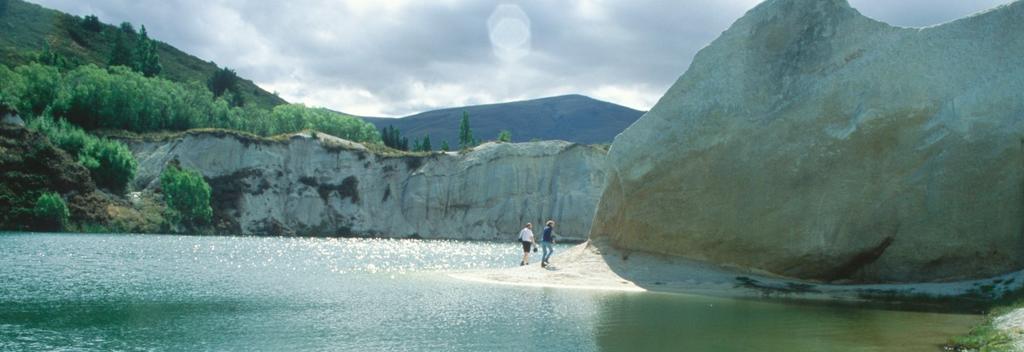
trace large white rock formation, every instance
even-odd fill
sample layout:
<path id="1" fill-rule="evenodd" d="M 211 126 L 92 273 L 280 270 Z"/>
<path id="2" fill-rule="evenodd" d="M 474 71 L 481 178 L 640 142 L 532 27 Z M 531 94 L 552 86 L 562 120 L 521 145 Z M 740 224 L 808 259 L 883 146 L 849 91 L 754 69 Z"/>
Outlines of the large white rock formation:
<path id="1" fill-rule="evenodd" d="M 843 0 L 768 0 L 755 7 L 695 57 L 690 68 L 646 115 L 616 138 L 609 154 L 609 184 L 601 198 L 591 238 L 624 249 L 667 254 L 797 278 L 842 282 L 937 281 L 990 276 L 1024 267 L 1024 35 L 1024 2 L 1017 2 L 959 20 L 928 28 L 898 28 L 864 17 Z"/>
<path id="2" fill-rule="evenodd" d="M 168 162 L 175 160 L 183 166 L 198 170 L 212 185 L 215 216 L 229 232 L 263 235 L 288 235 L 363 236 L 514 240 L 523 224 L 529 221 L 537 223 L 549 218 L 559 221 L 558 232 L 565 238 L 586 239 L 597 201 L 605 182 L 605 152 L 598 148 L 557 141 L 529 143 L 487 143 L 467 153 L 438 153 L 423 157 L 386 157 L 368 151 L 361 145 L 322 134 L 299 134 L 277 141 L 253 138 L 222 132 L 190 132 L 166 141 L 129 142 L 139 164 L 135 188 L 154 190 L 159 186 L 159 174 Z"/>

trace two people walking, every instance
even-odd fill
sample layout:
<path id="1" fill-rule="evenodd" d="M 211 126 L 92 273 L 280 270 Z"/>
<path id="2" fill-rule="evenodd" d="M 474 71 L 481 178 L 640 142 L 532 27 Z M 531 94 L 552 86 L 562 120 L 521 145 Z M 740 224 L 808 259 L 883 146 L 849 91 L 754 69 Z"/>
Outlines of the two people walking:
<path id="1" fill-rule="evenodd" d="M 543 249 L 541 267 L 547 267 L 551 256 L 553 253 L 554 236 L 553 229 L 556 223 L 552 220 L 548 220 L 541 236 L 541 246 Z M 520 265 L 529 265 L 529 259 L 531 248 L 536 253 L 536 240 L 532 228 L 532 223 L 527 223 L 525 227 L 519 232 L 519 239 L 523 247 L 523 256 Z"/>

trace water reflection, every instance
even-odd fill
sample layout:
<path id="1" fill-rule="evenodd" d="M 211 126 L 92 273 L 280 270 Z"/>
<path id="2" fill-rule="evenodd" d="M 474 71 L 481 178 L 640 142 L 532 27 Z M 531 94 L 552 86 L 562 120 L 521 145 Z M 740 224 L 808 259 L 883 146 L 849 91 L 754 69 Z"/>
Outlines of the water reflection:
<path id="1" fill-rule="evenodd" d="M 970 324 L 977 322 L 978 317 L 952 314 L 918 313 L 821 306 L 791 305 L 748 300 L 717 299 L 708 297 L 671 295 L 646 293 L 642 294 L 610 296 L 603 298 L 599 305 L 600 312 L 596 329 L 596 339 L 602 351 L 658 351 L 667 350 L 690 351 L 936 351 L 951 336 L 963 333 Z"/>

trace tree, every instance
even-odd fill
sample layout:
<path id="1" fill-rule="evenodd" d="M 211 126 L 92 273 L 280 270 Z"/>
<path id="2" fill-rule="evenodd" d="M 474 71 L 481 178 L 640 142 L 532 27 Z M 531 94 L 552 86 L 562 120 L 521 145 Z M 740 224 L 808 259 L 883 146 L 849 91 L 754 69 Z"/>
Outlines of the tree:
<path id="1" fill-rule="evenodd" d="M 161 174 L 160 179 L 161 188 L 172 220 L 177 223 L 189 226 L 209 223 L 212 219 L 211 194 L 211 188 L 198 172 L 194 170 L 182 168 L 176 164 L 168 164 Z"/>
<path id="2" fill-rule="evenodd" d="M 136 71 L 141 73 L 147 77 L 153 77 L 159 74 L 162 70 L 162 66 L 159 61 L 159 57 L 157 51 L 156 43 L 149 38 L 144 24 L 140 29 L 136 45 L 132 67 Z"/>
<path id="3" fill-rule="evenodd" d="M 115 42 L 110 54 L 108 61 L 108 66 L 122 66 L 131 67 L 133 63 L 132 53 L 126 42 L 126 34 L 122 32 L 117 32 Z"/>
<path id="4" fill-rule="evenodd" d="M 385 145 L 392 148 L 405 151 L 409 150 L 408 138 L 402 137 L 401 136 L 400 130 L 390 125 L 382 130 L 382 140 Z"/>
<path id="5" fill-rule="evenodd" d="M 36 59 L 37 62 L 43 65 L 51 66 L 62 69 L 68 67 L 67 61 L 64 56 L 56 52 L 52 51 L 50 46 L 48 42 L 44 41 L 42 50 L 39 54 Z"/>
<path id="6" fill-rule="evenodd" d="M 130 22 L 125 21 L 121 23 L 119 28 L 121 32 L 125 34 L 134 35 L 136 35 L 136 32 L 133 26 Z"/>
<path id="7" fill-rule="evenodd" d="M 51 192 L 47 192 L 40 195 L 35 204 L 33 210 L 33 214 L 37 223 L 37 228 L 50 231 L 58 231 L 63 229 L 67 224 L 69 217 L 69 211 L 64 201 L 59 194 Z"/>
<path id="8" fill-rule="evenodd" d="M 93 15 L 87 15 L 81 22 L 83 28 L 89 31 L 96 32 L 100 32 L 102 29 L 102 25 L 97 16 Z"/>
<path id="9" fill-rule="evenodd" d="M 470 148 L 476 145 L 470 125 L 468 112 L 463 111 L 463 113 L 459 128 L 459 145 L 461 149 L 465 149 Z"/>
<path id="10" fill-rule="evenodd" d="M 230 91 L 238 95 L 238 84 L 237 86 L 238 78 L 236 72 L 226 67 L 224 67 L 215 71 L 207 81 L 207 86 L 214 95 L 214 97 L 219 97 L 223 95 L 225 91 Z"/>
<path id="11" fill-rule="evenodd" d="M 429 134 L 428 136 L 427 134 L 423 139 L 421 143 L 421 151 L 425 151 L 428 152 L 432 151 L 432 147 Z"/>
<path id="12" fill-rule="evenodd" d="M 503 130 L 499 132 L 497 139 L 497 140 L 501 142 L 511 142 L 512 138 L 511 139 L 511 134 L 508 130 Z"/>
<path id="13" fill-rule="evenodd" d="M 447 141 L 448 140 L 443 140 L 441 146 L 440 145 L 440 150 L 445 151 L 449 151 L 450 149 L 449 145 Z"/>

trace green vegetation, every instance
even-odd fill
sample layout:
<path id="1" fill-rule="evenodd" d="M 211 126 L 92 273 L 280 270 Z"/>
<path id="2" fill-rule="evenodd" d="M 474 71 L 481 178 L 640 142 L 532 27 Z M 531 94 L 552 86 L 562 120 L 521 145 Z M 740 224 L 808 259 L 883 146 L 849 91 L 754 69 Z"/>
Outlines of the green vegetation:
<path id="1" fill-rule="evenodd" d="M 961 351 L 996 352 L 1009 351 L 1013 351 L 1012 340 L 1010 336 L 1005 332 L 998 329 L 994 325 L 996 317 L 1010 312 L 1017 309 L 1024 309 L 1024 300 L 1019 300 L 1005 306 L 994 308 L 987 314 L 984 322 L 974 327 L 965 335 L 952 338 L 945 346 L 945 350 Z"/>
<path id="2" fill-rule="evenodd" d="M 36 228 L 41 230 L 52 231 L 59 231 L 66 227 L 70 215 L 66 204 L 59 194 L 52 192 L 46 192 L 39 196 L 32 211 L 36 220 Z"/>
<path id="3" fill-rule="evenodd" d="M 161 186 L 168 209 L 170 219 L 179 224 L 192 227 L 210 223 L 212 217 L 211 196 L 211 188 L 198 172 L 194 170 L 181 168 L 177 165 L 171 164 L 166 167 L 160 177 Z"/>
<path id="4" fill-rule="evenodd" d="M 159 60 L 159 55 L 156 49 L 156 45 L 148 36 L 145 26 L 143 25 L 140 29 L 136 42 L 136 46 L 132 58 L 132 69 L 145 75 L 145 77 L 155 77 L 162 71 L 163 67 Z"/>
<path id="5" fill-rule="evenodd" d="M 512 133 L 507 130 L 504 130 L 500 131 L 496 139 L 500 142 L 511 142 L 512 140 L 511 134 Z"/>
<path id="6" fill-rule="evenodd" d="M 401 137 L 401 132 L 396 128 L 390 125 L 384 128 L 381 132 L 381 139 L 385 146 L 398 150 L 407 151 L 409 143 L 408 138 Z"/>
<path id="7" fill-rule="evenodd" d="M 88 15 L 84 17 L 81 23 L 83 29 L 94 32 L 100 32 L 102 29 L 102 25 L 97 16 L 93 15 Z"/>
<path id="8" fill-rule="evenodd" d="M 226 67 L 225 67 L 214 72 L 214 73 L 207 81 L 207 86 L 214 95 L 214 97 L 221 97 L 227 90 L 233 93 L 237 93 L 238 87 L 238 77 L 236 72 Z"/>
<path id="9" fill-rule="evenodd" d="M 412 151 L 415 152 L 429 152 L 433 151 L 429 135 L 428 135 L 421 139 L 415 141 Z"/>
<path id="10" fill-rule="evenodd" d="M 99 186 L 117 193 L 123 193 L 127 185 L 134 177 L 137 164 L 131 152 L 124 144 L 120 142 L 97 138 L 96 140 L 86 143 L 84 148 L 78 155 L 79 162 L 89 170 L 93 179 Z"/>
<path id="11" fill-rule="evenodd" d="M 91 135 L 64 120 L 55 120 L 48 116 L 42 116 L 29 121 L 28 127 L 47 136 L 56 146 L 71 155 L 77 156 L 78 162 L 87 168 L 97 185 L 117 193 L 123 193 L 127 184 L 134 176 L 137 164 L 128 148 L 123 143 L 102 138 Z"/>
<path id="12" fill-rule="evenodd" d="M 468 112 L 464 111 L 460 122 L 459 131 L 459 143 L 460 149 L 466 149 L 471 148 L 479 144 L 477 140 L 474 139 L 471 127 L 470 126 L 469 116 Z"/>
<path id="13" fill-rule="evenodd" d="M 85 28 L 86 20 L 19 0 L 2 0 L 2 7 L 6 6 L 6 11 L 0 11 L 0 27 L 3 33 L 0 37 L 0 62 L 10 68 L 34 62 L 38 62 L 68 70 L 90 64 L 102 67 L 117 65 L 133 67 L 133 61 L 124 59 L 124 50 L 127 49 L 129 58 L 135 51 L 145 52 L 148 64 L 139 66 L 141 72 L 154 72 L 154 57 L 161 67 L 157 76 L 173 82 L 184 84 L 197 81 L 201 85 L 219 69 L 216 64 L 190 55 L 164 43 L 148 38 L 148 44 L 140 44 L 141 33 L 137 33 L 131 23 L 126 22 L 116 26 L 104 24 L 97 18 L 93 21 L 94 16 L 88 16 L 90 25 L 99 24 L 99 30 Z M 258 87 L 251 81 L 240 78 L 238 82 L 238 101 L 245 101 L 247 105 L 268 109 L 286 102 L 279 97 Z M 111 62 L 113 52 L 119 41 L 123 47 L 119 49 L 121 57 L 118 62 Z"/>
<path id="14" fill-rule="evenodd" d="M 358 142 L 375 143 L 380 142 L 380 136 L 374 127 L 360 119 L 319 108 L 309 108 L 299 104 L 280 105 L 268 110 L 253 106 L 233 107 L 197 83 L 181 84 L 158 78 L 148 78 L 123 66 L 103 69 L 90 64 L 62 73 L 55 67 L 33 63 L 10 70 L 0 65 L 0 94 L 14 102 L 18 111 L 31 111 L 33 115 L 39 115 L 48 110 L 53 116 L 65 119 L 87 130 L 102 129 L 116 129 L 137 132 L 178 131 L 196 128 L 228 128 L 266 136 L 311 129 Z"/>
<path id="15" fill-rule="evenodd" d="M 449 151 L 450 149 L 449 145 L 447 141 L 448 140 L 443 140 L 440 149 L 443 151 Z"/>

